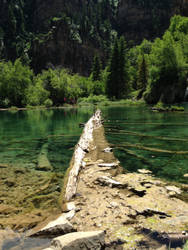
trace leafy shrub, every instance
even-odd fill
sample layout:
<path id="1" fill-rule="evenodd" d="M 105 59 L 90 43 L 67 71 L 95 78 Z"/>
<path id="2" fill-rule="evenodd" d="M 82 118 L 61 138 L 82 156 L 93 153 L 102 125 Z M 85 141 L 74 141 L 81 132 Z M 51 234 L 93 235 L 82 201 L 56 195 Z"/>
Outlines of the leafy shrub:
<path id="1" fill-rule="evenodd" d="M 45 107 L 49 108 L 50 107 L 53 105 L 52 99 L 51 101 L 48 97 L 48 99 L 46 99 L 44 103 Z"/>

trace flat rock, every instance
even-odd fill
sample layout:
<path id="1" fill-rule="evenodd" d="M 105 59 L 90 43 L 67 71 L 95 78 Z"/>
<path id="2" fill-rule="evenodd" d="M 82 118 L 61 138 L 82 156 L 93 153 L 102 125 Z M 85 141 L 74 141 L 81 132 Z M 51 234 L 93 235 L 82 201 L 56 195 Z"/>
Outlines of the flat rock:
<path id="1" fill-rule="evenodd" d="M 112 187 L 117 187 L 121 188 L 126 186 L 125 185 L 108 177 L 106 176 L 101 176 L 99 177 L 94 181 L 102 185 Z"/>
<path id="2" fill-rule="evenodd" d="M 74 202 L 69 202 L 65 205 L 67 205 L 67 209 L 68 211 L 75 210 L 76 210 L 76 207 Z"/>
<path id="3" fill-rule="evenodd" d="M 166 186 L 165 189 L 166 187 L 167 191 L 172 192 L 174 192 L 178 194 L 181 194 L 182 190 L 181 192 L 181 189 L 175 186 Z"/>
<path id="4" fill-rule="evenodd" d="M 153 173 L 149 170 L 145 169 L 138 169 L 138 172 L 144 174 L 151 174 Z"/>
<path id="5" fill-rule="evenodd" d="M 116 162 L 112 163 L 99 163 L 98 166 L 101 167 L 106 167 L 113 168 L 118 167 L 118 163 Z"/>
<path id="6" fill-rule="evenodd" d="M 28 236 L 32 237 L 39 236 L 44 236 L 46 235 L 55 236 L 70 233 L 75 231 L 72 225 L 66 218 L 64 214 L 55 220 L 49 223 L 44 227 L 38 231 Z"/>
<path id="7" fill-rule="evenodd" d="M 103 152 L 108 153 L 112 152 L 113 149 L 109 147 L 108 147 L 104 149 Z"/>
<path id="8" fill-rule="evenodd" d="M 105 243 L 104 239 L 105 235 L 104 231 L 95 231 L 91 232 L 81 232 L 69 233 L 69 234 L 58 237 L 52 240 L 51 244 L 51 248 L 53 249 L 64 250 L 89 250 L 87 249 L 98 250 L 103 249 Z"/>

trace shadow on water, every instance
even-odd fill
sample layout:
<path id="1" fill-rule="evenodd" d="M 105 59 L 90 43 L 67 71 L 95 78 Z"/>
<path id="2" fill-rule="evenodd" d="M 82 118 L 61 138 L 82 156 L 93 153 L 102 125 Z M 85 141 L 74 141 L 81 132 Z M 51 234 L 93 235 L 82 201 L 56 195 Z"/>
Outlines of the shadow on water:
<path id="1" fill-rule="evenodd" d="M 9 240 L 5 240 L 5 241 L 2 247 L 2 250 L 36 250 L 40 250 L 46 248 L 50 246 L 50 243 L 51 239 L 47 238 L 35 238 L 31 237 L 23 238 L 16 237 L 16 238 Z"/>

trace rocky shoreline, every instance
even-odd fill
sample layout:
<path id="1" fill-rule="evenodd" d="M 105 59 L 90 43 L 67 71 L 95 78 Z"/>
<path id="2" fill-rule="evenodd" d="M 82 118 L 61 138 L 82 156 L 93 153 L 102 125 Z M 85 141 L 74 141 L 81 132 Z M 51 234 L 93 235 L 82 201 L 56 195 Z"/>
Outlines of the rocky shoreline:
<path id="1" fill-rule="evenodd" d="M 183 194 L 187 194 L 188 187 L 184 185 L 178 187 L 174 185 L 170 185 L 152 176 L 151 172 L 142 169 L 137 173 L 128 173 L 124 174 L 119 162 L 115 157 L 106 140 L 104 130 L 101 121 L 101 112 L 98 110 L 85 126 L 84 130 L 75 150 L 70 166 L 69 175 L 65 189 L 62 193 L 63 196 L 62 215 L 55 220 L 33 230 L 26 236 L 35 237 L 52 238 L 49 248 L 34 248 L 47 250 L 62 249 L 71 250 L 78 249 L 169 249 L 169 245 L 172 249 L 182 249 L 186 239 L 188 239 L 188 203 L 179 199 Z"/>

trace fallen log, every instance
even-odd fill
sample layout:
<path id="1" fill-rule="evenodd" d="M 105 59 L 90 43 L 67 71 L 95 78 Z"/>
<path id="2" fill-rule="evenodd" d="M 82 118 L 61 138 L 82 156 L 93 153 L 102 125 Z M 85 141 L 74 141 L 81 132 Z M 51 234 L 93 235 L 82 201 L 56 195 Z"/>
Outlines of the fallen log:
<path id="1" fill-rule="evenodd" d="M 83 132 L 77 145 L 76 146 L 71 162 L 70 166 L 70 170 L 66 187 L 65 196 L 65 201 L 70 201 L 75 194 L 76 194 L 77 186 L 77 182 L 80 169 L 82 165 L 82 162 L 86 153 L 89 152 L 90 148 L 90 143 L 92 142 L 93 138 L 93 130 L 98 128 L 102 126 L 101 119 L 101 111 L 97 110 L 95 113 L 85 125 Z"/>

